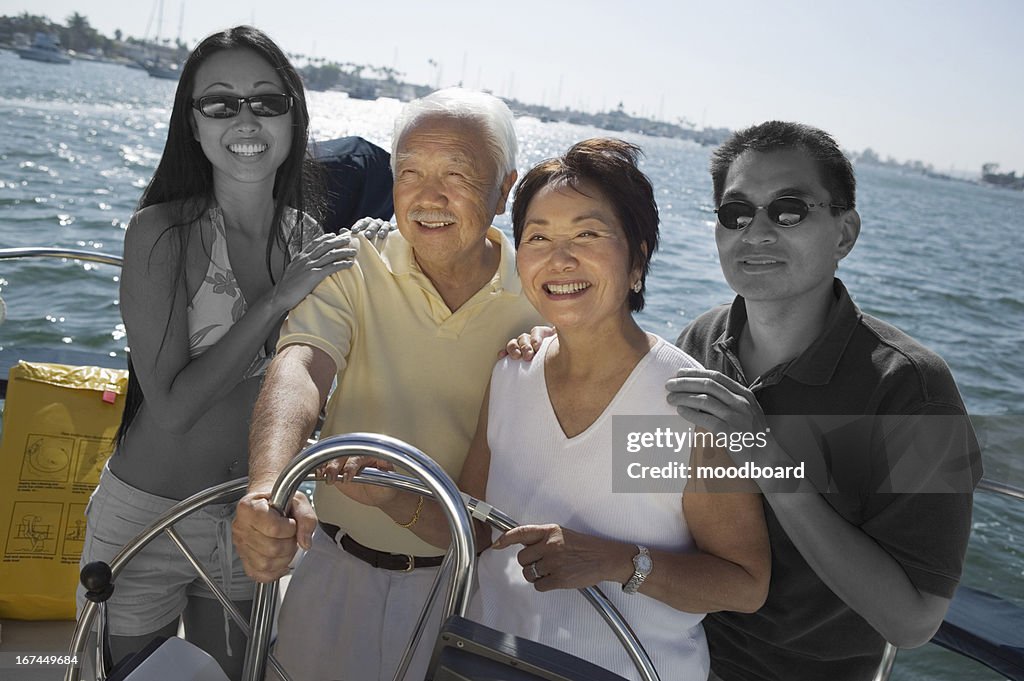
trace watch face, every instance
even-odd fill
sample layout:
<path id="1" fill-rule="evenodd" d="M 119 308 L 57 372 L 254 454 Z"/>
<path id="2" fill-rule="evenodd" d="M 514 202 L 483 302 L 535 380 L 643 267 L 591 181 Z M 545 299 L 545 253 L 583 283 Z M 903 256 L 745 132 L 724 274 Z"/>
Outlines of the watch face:
<path id="1" fill-rule="evenodd" d="M 635 567 L 638 572 L 647 573 L 651 571 L 653 564 L 649 555 L 642 554 L 635 557 Z"/>

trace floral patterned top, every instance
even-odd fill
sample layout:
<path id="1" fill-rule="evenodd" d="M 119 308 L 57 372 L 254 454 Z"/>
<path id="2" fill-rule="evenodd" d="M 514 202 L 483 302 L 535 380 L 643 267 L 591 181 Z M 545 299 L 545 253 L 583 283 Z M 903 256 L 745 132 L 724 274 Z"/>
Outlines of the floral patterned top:
<path id="1" fill-rule="evenodd" d="M 210 263 L 203 281 L 188 306 L 187 311 L 189 331 L 189 354 L 191 358 L 197 357 L 218 341 L 246 312 L 247 305 L 233 272 L 229 258 L 223 214 L 219 206 L 215 205 L 207 213 L 211 226 Z M 311 219 L 304 219 L 300 230 L 294 230 L 296 212 L 289 208 L 285 213 L 284 219 L 289 255 L 294 257 L 308 241 L 321 233 L 319 226 Z M 262 375 L 266 370 L 271 358 L 262 346 L 245 373 L 244 378 Z"/>

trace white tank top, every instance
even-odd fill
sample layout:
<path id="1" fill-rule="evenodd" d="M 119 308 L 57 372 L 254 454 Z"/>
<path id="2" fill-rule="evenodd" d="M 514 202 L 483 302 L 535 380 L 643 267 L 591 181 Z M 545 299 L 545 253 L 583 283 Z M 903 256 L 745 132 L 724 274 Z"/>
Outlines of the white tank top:
<path id="1" fill-rule="evenodd" d="M 486 500 L 522 524 L 556 523 L 576 531 L 667 551 L 688 552 L 697 551 L 682 512 L 681 494 L 612 494 L 612 415 L 679 416 L 666 401 L 665 383 L 680 367 L 700 367 L 695 360 L 659 337 L 655 346 L 643 357 L 604 412 L 587 430 L 572 438 L 565 437 L 549 401 L 544 375 L 544 361 L 551 339 L 546 340 L 532 362 L 502 360 L 492 372 L 487 435 L 491 453 Z M 575 589 L 538 593 L 524 578 L 516 557 L 520 546 L 484 551 L 479 562 L 480 588 L 472 606 L 472 617 L 488 626 L 549 645 L 632 679 L 639 678 L 627 654 L 594 608 Z M 624 595 L 620 583 L 604 582 L 598 585 L 626 618 L 646 648 L 663 680 L 706 680 L 709 668 L 709 657 L 700 614 L 685 613 L 644 594 Z"/>

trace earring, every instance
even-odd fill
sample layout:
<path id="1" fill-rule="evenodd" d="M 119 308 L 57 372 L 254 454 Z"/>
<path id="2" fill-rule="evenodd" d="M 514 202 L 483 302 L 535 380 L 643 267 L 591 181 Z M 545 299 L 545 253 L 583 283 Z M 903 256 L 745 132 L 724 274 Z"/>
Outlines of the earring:
<path id="1" fill-rule="evenodd" d="M 637 280 L 631 287 L 632 291 L 636 293 L 640 293 L 642 289 L 642 284 L 641 280 Z"/>

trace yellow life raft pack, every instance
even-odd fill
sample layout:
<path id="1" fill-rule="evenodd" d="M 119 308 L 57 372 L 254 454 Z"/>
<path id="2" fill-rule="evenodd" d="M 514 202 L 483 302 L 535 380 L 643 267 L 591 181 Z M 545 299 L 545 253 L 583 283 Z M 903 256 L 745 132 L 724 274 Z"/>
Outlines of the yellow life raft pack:
<path id="1" fill-rule="evenodd" d="M 0 618 L 37 620 L 75 618 L 74 592 L 78 581 L 78 565 L 85 534 L 85 507 L 113 446 L 113 441 L 121 416 L 127 384 L 127 371 L 106 368 L 21 362 L 10 368 L 0 448 Z"/>

